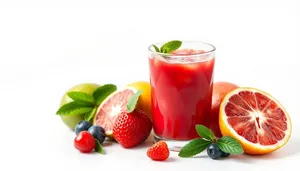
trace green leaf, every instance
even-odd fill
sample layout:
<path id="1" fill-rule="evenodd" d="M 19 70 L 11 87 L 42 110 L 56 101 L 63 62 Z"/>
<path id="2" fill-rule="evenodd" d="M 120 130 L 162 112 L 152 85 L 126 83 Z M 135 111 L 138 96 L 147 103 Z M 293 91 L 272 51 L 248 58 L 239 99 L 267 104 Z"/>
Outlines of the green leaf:
<path id="1" fill-rule="evenodd" d="M 218 140 L 217 141 L 216 143 L 219 148 L 224 152 L 232 154 L 243 154 L 244 152 L 244 151 L 240 143 L 235 139 L 231 137 L 227 136 L 224 136 Z"/>
<path id="2" fill-rule="evenodd" d="M 117 90 L 117 86 L 112 84 L 106 84 L 98 88 L 94 91 L 93 96 L 95 100 L 97 105 L 99 105 L 112 93 Z"/>
<path id="3" fill-rule="evenodd" d="M 97 110 L 97 107 L 94 107 L 91 111 L 85 114 L 84 119 L 84 120 L 89 121 L 93 118 Z"/>
<path id="4" fill-rule="evenodd" d="M 139 90 L 132 96 L 131 97 L 128 102 L 127 107 L 127 112 L 129 113 L 133 112 L 135 108 L 140 95 L 142 94 L 143 90 Z"/>
<path id="5" fill-rule="evenodd" d="M 200 153 L 206 149 L 211 142 L 201 138 L 196 138 L 198 139 L 195 139 L 191 141 L 182 148 L 178 155 L 181 157 L 187 158 L 190 157 L 194 156 Z"/>
<path id="6" fill-rule="evenodd" d="M 72 99 L 75 101 L 84 103 L 95 104 L 95 100 L 94 100 L 93 96 L 90 95 L 83 92 L 68 92 L 67 95 Z"/>
<path id="7" fill-rule="evenodd" d="M 95 144 L 96 142 L 95 148 L 94 148 L 96 152 L 101 154 L 105 154 L 104 150 L 102 146 L 98 140 L 96 138 L 95 140 Z"/>
<path id="8" fill-rule="evenodd" d="M 215 140 L 215 136 L 213 132 L 209 129 L 206 127 L 202 125 L 196 125 L 196 130 L 199 136 L 200 136 L 205 139 L 209 141 L 213 141 Z"/>
<path id="9" fill-rule="evenodd" d="M 160 52 L 159 48 L 155 45 L 153 43 L 153 46 L 156 51 L 156 52 Z"/>
<path id="10" fill-rule="evenodd" d="M 161 52 L 164 53 L 170 53 L 176 50 L 181 47 L 182 43 L 181 41 L 177 40 L 172 40 L 174 41 L 170 41 L 166 43 L 163 45 L 162 46 L 160 49 Z"/>
<path id="11" fill-rule="evenodd" d="M 58 115 L 79 115 L 84 114 L 91 111 L 93 108 L 94 107 L 86 106 L 86 104 L 75 102 L 77 101 L 73 101 L 71 102 L 66 104 L 60 107 L 56 113 Z"/>

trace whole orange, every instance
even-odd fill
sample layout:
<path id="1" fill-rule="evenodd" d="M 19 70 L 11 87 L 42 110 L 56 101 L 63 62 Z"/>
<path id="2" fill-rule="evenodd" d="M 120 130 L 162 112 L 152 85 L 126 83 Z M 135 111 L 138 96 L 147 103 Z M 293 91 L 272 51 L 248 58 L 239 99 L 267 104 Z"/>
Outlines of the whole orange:
<path id="1" fill-rule="evenodd" d="M 214 132 L 217 137 L 221 137 L 222 135 L 219 128 L 219 111 L 220 105 L 222 101 L 226 94 L 235 89 L 239 87 L 238 86 L 232 83 L 228 82 L 215 82 L 213 86 L 212 104 L 211 108 L 210 123 L 210 129 Z"/>

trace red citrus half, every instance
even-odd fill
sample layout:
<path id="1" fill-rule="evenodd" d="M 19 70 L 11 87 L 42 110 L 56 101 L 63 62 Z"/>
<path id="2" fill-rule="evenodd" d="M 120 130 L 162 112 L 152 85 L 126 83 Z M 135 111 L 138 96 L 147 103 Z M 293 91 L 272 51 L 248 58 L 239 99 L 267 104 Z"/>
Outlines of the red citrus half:
<path id="1" fill-rule="evenodd" d="M 245 153 L 252 154 L 265 154 L 277 150 L 287 143 L 290 137 L 292 128 L 290 118 L 287 112 L 281 104 L 277 100 L 267 93 L 257 89 L 251 88 L 237 88 L 226 95 L 222 101 L 220 107 L 219 123 L 221 132 L 223 135 L 230 136 L 237 139 L 243 146 Z"/>
<path id="2" fill-rule="evenodd" d="M 94 125 L 102 126 L 105 130 L 105 132 L 107 136 L 112 138 L 113 132 L 113 127 L 115 123 L 117 117 L 122 111 L 126 111 L 128 102 L 131 96 L 136 93 L 136 90 L 132 88 L 123 88 L 125 89 L 118 90 L 109 95 L 101 104 L 98 108 L 98 109 L 94 117 Z"/>

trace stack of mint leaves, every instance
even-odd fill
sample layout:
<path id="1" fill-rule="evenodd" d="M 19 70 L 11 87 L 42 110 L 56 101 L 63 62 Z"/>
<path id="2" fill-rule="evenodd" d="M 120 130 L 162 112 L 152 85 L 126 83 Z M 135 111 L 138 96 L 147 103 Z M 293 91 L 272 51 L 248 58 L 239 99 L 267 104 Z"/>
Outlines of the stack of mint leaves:
<path id="1" fill-rule="evenodd" d="M 94 91 L 92 95 L 82 92 L 75 92 L 77 91 L 72 92 L 68 92 L 67 94 L 73 101 L 70 102 L 60 107 L 56 113 L 58 115 L 66 115 L 70 116 L 75 115 L 84 115 L 84 119 L 87 121 L 91 121 L 95 114 L 99 105 L 112 93 L 117 90 L 117 86 L 112 84 L 106 84 L 102 86 L 101 86 Z"/>
<path id="2" fill-rule="evenodd" d="M 210 144 L 214 143 L 224 152 L 231 154 L 236 154 L 236 155 L 244 153 L 243 149 L 240 143 L 235 139 L 231 137 L 227 136 L 222 136 L 221 138 L 217 139 L 212 131 L 206 127 L 202 125 L 196 125 L 196 130 L 200 138 L 197 138 L 191 141 L 182 148 L 178 155 L 181 157 L 185 158 L 192 157 L 200 153 L 206 149 Z"/>

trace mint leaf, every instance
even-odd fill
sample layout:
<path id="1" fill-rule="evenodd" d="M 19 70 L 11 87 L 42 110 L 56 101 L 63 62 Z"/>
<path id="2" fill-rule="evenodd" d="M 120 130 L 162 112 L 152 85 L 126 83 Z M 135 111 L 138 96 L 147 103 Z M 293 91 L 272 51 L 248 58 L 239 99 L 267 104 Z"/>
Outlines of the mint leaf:
<path id="1" fill-rule="evenodd" d="M 102 146 L 98 140 L 96 138 L 95 140 L 95 144 L 96 142 L 95 148 L 94 148 L 96 152 L 101 154 L 105 154 L 104 150 Z"/>
<path id="2" fill-rule="evenodd" d="M 196 125 L 196 130 L 199 136 L 200 136 L 205 139 L 209 141 L 213 141 L 215 140 L 215 136 L 213 132 L 209 129 L 206 127 L 202 125 Z"/>
<path id="3" fill-rule="evenodd" d="M 112 93 L 117 90 L 117 86 L 112 84 L 106 84 L 98 88 L 94 91 L 93 96 L 95 100 L 97 105 L 100 105 L 106 98 L 107 97 Z"/>
<path id="4" fill-rule="evenodd" d="M 195 139 L 191 141 L 182 148 L 178 155 L 185 158 L 194 156 L 200 153 L 206 149 L 211 142 L 209 141 L 207 141 L 201 138 L 196 138 L 198 139 Z"/>
<path id="5" fill-rule="evenodd" d="M 159 48 L 155 45 L 153 43 L 153 46 L 156 51 L 156 52 L 160 52 Z"/>
<path id="6" fill-rule="evenodd" d="M 73 101 L 71 102 L 66 104 L 60 107 L 56 113 L 58 115 L 79 115 L 84 114 L 91 111 L 93 108 L 89 106 L 86 106 L 86 104 L 79 103 L 75 101 Z"/>
<path id="7" fill-rule="evenodd" d="M 219 148 L 224 152 L 232 154 L 240 154 L 244 153 L 244 151 L 240 143 L 235 139 L 231 137 L 227 136 L 224 136 L 218 140 L 217 141 L 216 143 Z"/>
<path id="8" fill-rule="evenodd" d="M 160 49 L 160 52 L 163 53 L 170 53 L 176 50 L 181 47 L 182 43 L 181 41 L 177 40 L 172 40 L 174 41 L 170 41 L 166 43 L 163 45 L 162 46 Z"/>
<path id="9" fill-rule="evenodd" d="M 81 102 L 84 103 L 95 104 L 95 100 L 94 100 L 93 96 L 90 95 L 83 92 L 68 92 L 67 95 L 72 99 L 75 101 Z"/>
<path id="10" fill-rule="evenodd" d="M 84 119 L 84 120 L 89 121 L 93 118 L 97 110 L 97 107 L 94 107 L 91 111 L 85 114 Z"/>
<path id="11" fill-rule="evenodd" d="M 132 96 L 131 97 L 128 102 L 127 107 L 127 112 L 129 113 L 133 112 L 135 108 L 140 95 L 142 94 L 143 90 L 139 90 Z"/>

